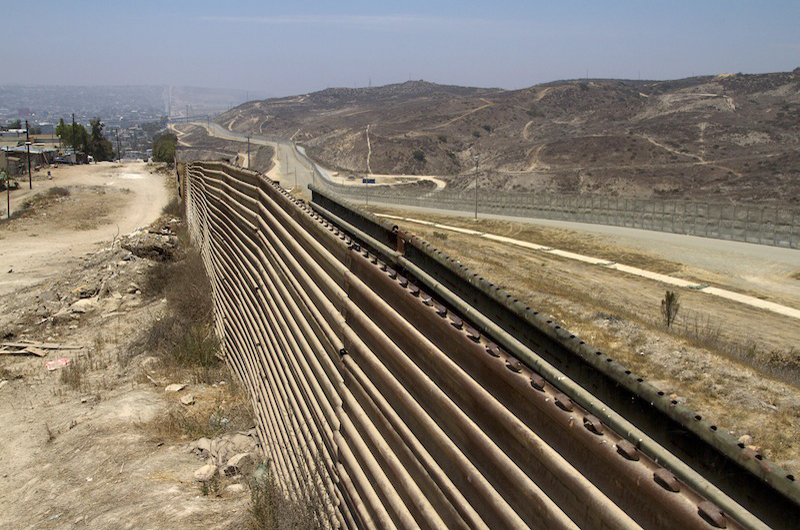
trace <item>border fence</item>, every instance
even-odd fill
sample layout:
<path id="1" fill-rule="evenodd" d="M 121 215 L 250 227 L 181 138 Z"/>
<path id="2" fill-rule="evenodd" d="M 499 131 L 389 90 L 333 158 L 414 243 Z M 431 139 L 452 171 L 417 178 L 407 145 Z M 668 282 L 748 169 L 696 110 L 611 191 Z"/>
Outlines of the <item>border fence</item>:
<path id="1" fill-rule="evenodd" d="M 796 478 L 748 449 L 740 448 L 733 438 L 574 335 L 455 262 L 431 252 L 426 244 L 316 191 L 310 206 L 253 172 L 216 162 L 187 164 L 182 187 L 190 232 L 200 251 L 212 286 L 216 327 L 224 358 L 250 395 L 262 444 L 280 486 L 294 498 L 314 499 L 322 528 L 604 528 L 627 529 L 790 528 L 800 516 Z"/>
<path id="2" fill-rule="evenodd" d="M 742 205 L 706 202 L 694 202 L 587 195 L 583 196 L 575 195 L 479 190 L 477 200 L 478 213 L 608 225 L 790 248 L 800 248 L 800 215 L 796 210 L 773 206 Z M 437 191 L 406 187 L 370 186 L 345 186 L 320 179 L 327 189 L 356 202 L 384 203 L 429 208 L 472 212 L 476 210 L 476 196 L 474 190 L 457 191 L 445 189 Z"/>

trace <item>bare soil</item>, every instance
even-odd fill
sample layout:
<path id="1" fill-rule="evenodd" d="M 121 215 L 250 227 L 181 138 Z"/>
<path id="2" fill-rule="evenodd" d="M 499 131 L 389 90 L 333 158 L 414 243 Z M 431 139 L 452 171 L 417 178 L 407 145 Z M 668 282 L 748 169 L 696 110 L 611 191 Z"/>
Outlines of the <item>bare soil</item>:
<path id="1" fill-rule="evenodd" d="M 325 167 L 348 173 L 440 175 L 458 190 L 472 187 L 475 155 L 480 157 L 481 186 L 502 190 L 580 194 L 590 193 L 610 196 L 797 205 L 800 159 L 800 70 L 768 74 L 704 76 L 674 81 L 644 81 L 599 79 L 560 81 L 517 90 L 466 88 L 416 81 L 371 88 L 333 88 L 300 96 L 248 102 L 222 114 L 216 121 L 230 130 L 293 139 L 305 146 L 309 155 Z"/>
<path id="2" fill-rule="evenodd" d="M 119 238 L 157 219 L 170 194 L 174 178 L 141 164 L 102 164 L 52 169 L 53 181 L 40 174 L 32 191 L 20 190 L 13 199 L 12 213 L 26 201 L 33 201 L 24 215 L 0 225 L 0 341 L 35 341 L 79 347 L 75 349 L 47 350 L 47 357 L 0 355 L 0 507 L 0 528 L 244 528 L 248 501 L 246 494 L 204 495 L 199 483 L 193 480 L 193 472 L 204 463 L 186 449 L 192 431 L 170 429 L 170 417 L 202 426 L 212 413 L 226 413 L 236 401 L 229 380 L 221 375 L 221 383 L 196 383 L 188 374 L 163 371 L 148 351 L 133 357 L 132 343 L 162 315 L 164 301 L 150 298 L 140 289 L 153 263 L 129 255 L 119 244 Z M 163 389 L 169 383 L 186 383 L 196 402 L 190 410 Z M 44 363 L 64 357 L 70 360 L 69 366 L 48 372 Z M 69 195 L 49 196 L 45 190 L 52 185 L 69 190 Z M 82 311 L 72 304 L 79 300 L 89 305 Z"/>
<path id="3" fill-rule="evenodd" d="M 554 316 L 567 329 L 606 352 L 616 360 L 738 438 L 748 434 L 762 454 L 796 474 L 800 469 L 800 374 L 800 327 L 797 320 L 686 289 L 679 289 L 609 269 L 451 231 L 395 220 L 402 228 L 416 234 L 540 312 Z M 768 267 L 739 270 L 740 277 L 727 277 L 711 266 L 705 269 L 683 264 L 680 254 L 662 243 L 647 251 L 599 235 L 501 220 L 473 220 L 416 213 L 414 217 L 491 233 L 602 258 L 676 276 L 685 276 L 757 294 L 766 283 L 779 292 L 781 281 L 791 293 L 798 283 L 791 270 L 778 276 Z M 660 305 L 667 289 L 678 291 L 681 307 L 672 329 L 665 329 Z M 798 300 L 792 296 L 786 301 L 796 307 Z M 716 263 L 709 255 L 708 264 Z"/>

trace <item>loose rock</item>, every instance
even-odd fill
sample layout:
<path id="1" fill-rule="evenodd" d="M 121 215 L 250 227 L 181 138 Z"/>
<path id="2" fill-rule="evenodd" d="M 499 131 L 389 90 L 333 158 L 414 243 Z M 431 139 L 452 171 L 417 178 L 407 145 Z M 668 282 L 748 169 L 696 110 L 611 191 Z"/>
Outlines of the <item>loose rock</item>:
<path id="1" fill-rule="evenodd" d="M 224 474 L 227 476 L 244 475 L 248 475 L 255 466 L 255 457 L 250 453 L 240 453 L 230 458 L 227 463 L 224 469 Z"/>
<path id="2" fill-rule="evenodd" d="M 194 480 L 201 482 L 206 482 L 212 479 L 216 474 L 218 470 L 217 466 L 213 464 L 207 464 L 197 469 L 194 473 Z"/>
<path id="3" fill-rule="evenodd" d="M 225 491 L 226 493 L 233 494 L 240 494 L 245 492 L 245 488 L 244 485 L 240 484 L 231 484 L 227 486 L 226 485 Z"/>
<path id="4" fill-rule="evenodd" d="M 178 392 L 186 388 L 186 384 L 170 384 L 165 388 L 165 392 Z"/>

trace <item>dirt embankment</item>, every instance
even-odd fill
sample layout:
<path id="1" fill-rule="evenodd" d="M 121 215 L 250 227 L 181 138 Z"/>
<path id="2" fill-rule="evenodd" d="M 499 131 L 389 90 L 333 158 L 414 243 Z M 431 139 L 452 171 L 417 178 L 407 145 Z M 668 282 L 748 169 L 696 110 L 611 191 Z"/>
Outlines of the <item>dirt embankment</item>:
<path id="1" fill-rule="evenodd" d="M 206 128 L 192 124 L 175 124 L 170 127 L 178 136 L 177 157 L 180 162 L 189 162 L 197 160 L 222 160 L 244 167 L 248 167 L 246 143 L 234 141 L 209 136 Z M 253 144 L 250 153 L 250 169 L 262 173 L 266 173 L 273 167 L 275 152 L 273 147 Z"/>
<path id="2" fill-rule="evenodd" d="M 198 482 L 195 473 L 212 455 L 189 444 L 203 435 L 213 439 L 233 430 L 227 442 L 215 442 L 213 458 L 222 459 L 221 452 L 249 439 L 251 422 L 239 413 L 248 408 L 225 370 L 176 370 L 164 364 L 155 349 L 142 348 L 143 334 L 152 333 L 153 325 L 164 320 L 169 303 L 150 282 L 157 258 L 173 253 L 177 240 L 170 222 L 149 227 L 167 201 L 173 176 L 156 173 L 142 164 L 102 165 L 54 169 L 52 182 L 43 177 L 34 182 L 34 193 L 20 193 L 12 205 L 12 212 L 29 200 L 28 210 L 0 227 L 0 405 L 0 528 L 245 528 L 249 498 L 244 488 L 226 488 L 237 480 L 221 477 L 211 482 Z M 173 382 L 186 386 L 179 392 L 164 392 Z M 125 235 L 142 226 L 133 238 Z"/>

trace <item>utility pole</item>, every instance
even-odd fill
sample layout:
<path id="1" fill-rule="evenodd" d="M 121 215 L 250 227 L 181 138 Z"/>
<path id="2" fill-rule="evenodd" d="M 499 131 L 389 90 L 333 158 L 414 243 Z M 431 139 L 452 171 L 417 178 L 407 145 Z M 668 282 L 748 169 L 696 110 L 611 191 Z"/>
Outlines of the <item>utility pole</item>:
<path id="1" fill-rule="evenodd" d="M 250 160 L 250 135 L 248 135 L 247 138 L 247 168 L 249 171 L 251 167 Z"/>
<path id="2" fill-rule="evenodd" d="M 119 136 L 119 131 L 118 127 L 115 131 L 117 145 L 118 157 L 118 162 L 122 161 L 121 160 L 121 152 Z"/>
<path id="3" fill-rule="evenodd" d="M 32 189 L 32 177 L 31 170 L 30 147 L 31 143 L 30 141 L 28 120 L 25 121 L 26 131 L 26 139 L 27 157 L 27 161 L 29 180 L 29 189 Z"/>
<path id="4" fill-rule="evenodd" d="M 7 192 L 7 220 L 10 220 L 10 174 L 6 173 L 3 173 L 6 188 Z"/>
<path id="5" fill-rule="evenodd" d="M 475 219 L 477 222 L 478 216 L 478 173 L 479 159 L 479 155 L 474 155 L 475 165 Z"/>

